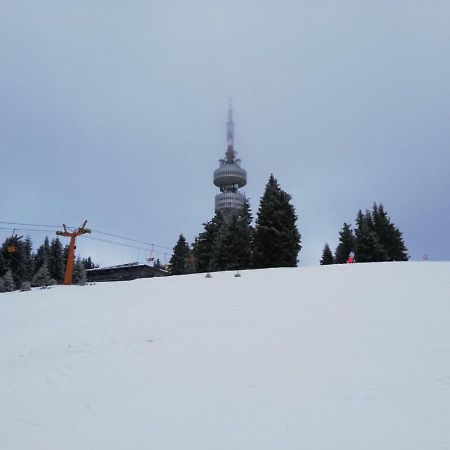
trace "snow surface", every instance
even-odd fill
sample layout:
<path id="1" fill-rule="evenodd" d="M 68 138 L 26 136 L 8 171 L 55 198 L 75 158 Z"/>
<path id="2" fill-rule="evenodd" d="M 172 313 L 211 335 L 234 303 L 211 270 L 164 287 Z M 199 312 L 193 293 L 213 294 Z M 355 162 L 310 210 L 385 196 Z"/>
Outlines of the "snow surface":
<path id="1" fill-rule="evenodd" d="M 0 450 L 130 449 L 257 450 L 321 449 L 346 450 L 415 450 L 450 449 L 450 262 L 368 264 L 248 271 L 236 279 L 231 272 L 215 273 L 211 279 L 196 275 L 66 287 L 0 295 Z"/>

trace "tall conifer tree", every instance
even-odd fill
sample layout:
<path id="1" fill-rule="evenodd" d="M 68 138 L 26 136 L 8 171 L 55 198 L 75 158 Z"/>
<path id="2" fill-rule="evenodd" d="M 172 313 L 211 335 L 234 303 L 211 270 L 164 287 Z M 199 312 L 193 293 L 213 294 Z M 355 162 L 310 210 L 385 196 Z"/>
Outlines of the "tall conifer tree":
<path id="1" fill-rule="evenodd" d="M 328 243 L 326 243 L 323 250 L 322 255 L 322 257 L 320 261 L 320 265 L 329 265 L 333 264 L 334 260 L 333 255 Z"/>
<path id="2" fill-rule="evenodd" d="M 46 264 L 43 264 L 37 271 L 34 276 L 32 280 L 32 286 L 37 287 L 44 287 L 56 284 L 56 280 L 52 279 L 51 277 L 48 269 Z"/>
<path id="3" fill-rule="evenodd" d="M 48 237 L 46 236 L 44 240 L 44 243 L 37 249 L 34 260 L 34 264 L 37 271 L 38 270 L 43 266 L 45 265 L 48 270 L 49 255 L 50 251 L 50 245 Z"/>
<path id="4" fill-rule="evenodd" d="M 204 230 L 195 240 L 193 247 L 193 253 L 195 258 L 196 270 L 200 273 L 210 271 L 215 242 L 217 238 L 220 228 L 223 223 L 223 220 L 220 215 L 216 214 L 209 222 L 204 223 Z"/>
<path id="5" fill-rule="evenodd" d="M 30 236 L 27 236 L 27 237 L 24 242 L 24 252 L 25 272 L 24 281 L 29 282 L 30 282 L 33 276 L 35 271 L 34 264 L 34 259 L 32 249 L 33 246 L 32 241 Z"/>
<path id="6" fill-rule="evenodd" d="M 253 258 L 253 267 L 257 268 L 276 267 L 292 267 L 297 265 L 297 257 L 301 247 L 301 237 L 296 225 L 297 216 L 294 207 L 290 204 L 291 196 L 281 189 L 276 179 L 271 175 L 265 189 L 265 191 L 261 199 L 256 222 L 254 237 Z"/>
<path id="7" fill-rule="evenodd" d="M 13 274 L 11 270 L 9 268 L 0 280 L 0 292 L 11 292 L 15 290 L 16 289 L 16 285 L 14 281 Z"/>
<path id="8" fill-rule="evenodd" d="M 76 284 L 81 286 L 85 284 L 86 284 L 86 270 L 81 258 L 77 258 L 74 265 L 73 272 L 73 284 Z"/>
<path id="9" fill-rule="evenodd" d="M 23 241 L 21 236 L 19 237 L 15 235 L 12 237 L 7 239 L 3 245 L 2 250 L 4 265 L 4 270 L 10 270 L 16 286 L 20 286 L 22 282 L 30 280 L 32 273 L 32 264 L 30 263 L 31 253 L 30 239 Z M 14 248 L 14 251 L 9 251 L 8 248 Z"/>
<path id="10" fill-rule="evenodd" d="M 96 267 L 91 258 L 92 257 L 87 257 L 89 258 L 81 258 L 83 259 L 81 261 L 86 270 L 87 269 L 92 269 Z M 64 255 L 64 251 L 63 249 L 63 253 Z"/>
<path id="11" fill-rule="evenodd" d="M 355 233 L 355 254 L 356 262 L 377 262 L 386 261 L 387 257 L 386 253 L 375 231 L 371 215 L 368 210 L 364 215 L 360 209 L 356 219 L 357 227 Z"/>
<path id="12" fill-rule="evenodd" d="M 173 249 L 173 254 L 169 262 L 170 266 L 170 272 L 174 275 L 180 275 L 190 273 L 190 248 L 184 236 L 181 233 L 176 244 Z"/>
<path id="13" fill-rule="evenodd" d="M 335 264 L 342 264 L 346 262 L 350 252 L 355 251 L 355 238 L 352 230 L 350 224 L 344 223 L 342 228 L 339 234 L 339 242 L 335 252 Z"/>
<path id="14" fill-rule="evenodd" d="M 227 220 L 223 221 L 213 246 L 213 250 L 211 262 L 211 270 L 217 271 L 222 270 L 243 270 L 249 268 L 251 262 L 252 240 L 253 231 L 251 225 L 252 219 L 249 202 L 247 200 L 243 210 L 234 212 Z"/>
<path id="15" fill-rule="evenodd" d="M 372 228 L 378 236 L 379 240 L 385 251 L 387 256 L 387 260 L 392 261 L 404 261 L 408 260 L 407 250 L 400 231 L 391 221 L 386 212 L 382 203 L 378 206 L 375 202 L 372 209 Z"/>
<path id="16" fill-rule="evenodd" d="M 51 278 L 55 279 L 57 283 L 62 283 L 64 278 L 65 267 L 65 263 L 63 251 L 63 247 L 59 238 L 54 238 L 51 243 L 48 250 L 48 261 L 47 265 Z"/>

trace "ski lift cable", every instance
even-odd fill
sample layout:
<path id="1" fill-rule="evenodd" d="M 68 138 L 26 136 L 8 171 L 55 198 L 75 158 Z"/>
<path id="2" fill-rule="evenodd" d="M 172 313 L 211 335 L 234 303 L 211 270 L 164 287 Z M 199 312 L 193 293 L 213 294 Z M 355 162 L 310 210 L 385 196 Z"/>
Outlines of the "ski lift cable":
<path id="1" fill-rule="evenodd" d="M 162 249 L 172 251 L 172 248 L 153 243 L 142 241 L 119 235 L 98 230 L 91 229 L 92 232 L 129 241 L 149 246 L 153 246 Z M 35 227 L 56 228 L 60 229 L 60 225 L 36 224 L 29 223 L 7 222 L 0 221 L 0 224 L 9 225 L 14 225 Z M 22 231 L 39 232 L 43 231 L 53 233 L 54 230 L 28 229 L 16 229 Z M 68 229 L 76 228 L 77 227 L 71 226 L 67 226 Z M 9 228 L 0 228 L 1 229 L 11 229 Z"/>
<path id="2" fill-rule="evenodd" d="M 111 244 L 113 245 L 117 245 L 146 251 L 146 252 L 150 252 L 151 250 L 150 248 L 146 248 L 141 246 L 137 246 L 129 244 L 117 242 L 112 241 L 104 239 L 92 237 L 93 236 L 84 236 L 84 239 L 86 239 L 98 241 Z M 161 254 L 159 255 L 164 255 L 164 252 L 154 251 L 154 253 Z"/>
<path id="3" fill-rule="evenodd" d="M 55 228 L 59 228 L 61 227 L 56 225 L 40 224 L 21 223 L 13 222 L 6 222 L 0 221 L 0 224 L 12 225 L 27 226 L 40 227 Z"/>
<path id="4" fill-rule="evenodd" d="M 54 230 L 38 229 L 19 228 L 15 228 L 14 230 L 18 231 L 37 232 L 50 233 L 54 233 Z M 8 231 L 12 230 L 12 227 L 0 227 L 0 230 L 8 230 Z"/>
<path id="5" fill-rule="evenodd" d="M 108 236 L 114 237 L 133 242 L 144 244 L 150 246 L 158 247 L 159 248 L 168 250 L 172 250 L 171 248 L 152 243 L 146 241 L 142 241 L 122 236 L 114 234 L 92 229 L 91 231 L 95 233 L 102 234 Z"/>
<path id="6" fill-rule="evenodd" d="M 132 245 L 124 243 L 116 242 L 104 239 L 97 238 L 88 236 L 85 236 L 84 239 L 87 239 L 99 241 L 115 245 L 123 246 L 135 249 L 143 250 L 150 253 L 153 249 L 141 246 Z M 17 231 L 34 232 L 53 233 L 54 230 L 37 229 L 21 228 L 16 228 L 13 230 Z M 4 230 L 9 232 L 13 229 L 10 227 L 0 227 L 0 230 Z M 163 252 L 153 250 L 153 253 L 160 255 L 167 255 Z"/>

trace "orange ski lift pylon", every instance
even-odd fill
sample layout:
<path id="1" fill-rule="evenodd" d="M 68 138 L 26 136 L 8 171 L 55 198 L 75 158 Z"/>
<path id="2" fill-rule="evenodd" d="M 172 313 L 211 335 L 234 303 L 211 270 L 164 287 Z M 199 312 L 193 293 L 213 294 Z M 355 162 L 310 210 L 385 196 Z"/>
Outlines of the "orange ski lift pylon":
<path id="1" fill-rule="evenodd" d="M 64 279 L 64 285 L 71 285 L 72 283 L 73 268 L 74 264 L 75 250 L 76 246 L 75 245 L 77 237 L 87 233 L 91 233 L 91 230 L 85 227 L 88 220 L 85 220 L 81 226 L 76 229 L 72 231 L 68 230 L 66 225 L 63 224 L 64 231 L 56 231 L 56 235 L 66 237 L 70 237 L 70 241 L 68 254 L 67 258 L 65 274 Z"/>

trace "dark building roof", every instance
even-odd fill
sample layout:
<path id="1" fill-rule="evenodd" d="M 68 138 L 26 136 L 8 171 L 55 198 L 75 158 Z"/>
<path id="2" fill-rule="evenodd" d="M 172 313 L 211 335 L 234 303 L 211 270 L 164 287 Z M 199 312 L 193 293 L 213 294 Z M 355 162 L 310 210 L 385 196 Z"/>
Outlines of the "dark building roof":
<path id="1" fill-rule="evenodd" d="M 117 281 L 127 281 L 142 278 L 161 277 L 170 275 L 167 271 L 162 269 L 145 264 L 135 262 L 133 263 L 123 264 L 114 266 L 90 269 L 86 270 L 86 274 L 88 282 Z"/>

